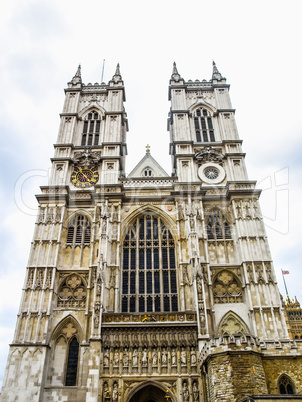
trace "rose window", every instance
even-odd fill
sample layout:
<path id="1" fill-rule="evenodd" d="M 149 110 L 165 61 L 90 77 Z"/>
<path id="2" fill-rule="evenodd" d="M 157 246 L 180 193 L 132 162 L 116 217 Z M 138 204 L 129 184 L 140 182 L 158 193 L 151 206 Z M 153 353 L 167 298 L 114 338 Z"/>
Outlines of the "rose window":
<path id="1" fill-rule="evenodd" d="M 207 178 L 211 180 L 213 180 L 217 178 L 218 178 L 219 174 L 219 172 L 216 168 L 212 167 L 208 167 L 210 168 L 205 169 L 204 173 Z"/>

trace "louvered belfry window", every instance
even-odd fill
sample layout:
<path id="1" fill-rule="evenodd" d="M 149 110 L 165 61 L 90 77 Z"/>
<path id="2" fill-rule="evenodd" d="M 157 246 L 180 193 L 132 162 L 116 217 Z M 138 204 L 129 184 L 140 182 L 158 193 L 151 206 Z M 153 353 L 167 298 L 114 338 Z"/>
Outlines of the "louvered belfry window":
<path id="1" fill-rule="evenodd" d="M 98 145 L 99 143 L 100 125 L 101 124 L 100 115 L 95 111 L 91 111 L 86 117 L 83 124 L 83 131 L 81 145 L 83 146 L 87 146 Z"/>
<path id="2" fill-rule="evenodd" d="M 178 310 L 175 247 L 173 238 L 171 233 L 160 218 L 151 214 L 139 216 L 130 226 L 124 239 L 122 261 L 123 266 L 122 283 L 122 312 L 169 312 Z"/>
<path id="3" fill-rule="evenodd" d="M 212 118 L 209 111 L 205 109 L 197 109 L 195 112 L 194 123 L 196 138 L 196 142 L 215 142 L 214 128 L 213 127 Z"/>
<path id="4" fill-rule="evenodd" d="M 67 244 L 72 244 L 79 245 L 88 244 L 90 243 L 91 233 L 91 226 L 89 220 L 85 217 L 81 215 L 79 215 L 70 222 L 68 230 L 67 239 Z"/>

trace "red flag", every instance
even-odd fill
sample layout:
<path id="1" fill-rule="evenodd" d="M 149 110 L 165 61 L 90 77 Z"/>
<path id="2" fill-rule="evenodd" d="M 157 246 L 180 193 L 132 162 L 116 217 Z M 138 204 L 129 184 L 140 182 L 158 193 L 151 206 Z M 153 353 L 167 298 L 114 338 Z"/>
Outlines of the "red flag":
<path id="1" fill-rule="evenodd" d="M 282 274 L 284 275 L 289 274 L 289 271 L 287 270 L 282 270 Z"/>

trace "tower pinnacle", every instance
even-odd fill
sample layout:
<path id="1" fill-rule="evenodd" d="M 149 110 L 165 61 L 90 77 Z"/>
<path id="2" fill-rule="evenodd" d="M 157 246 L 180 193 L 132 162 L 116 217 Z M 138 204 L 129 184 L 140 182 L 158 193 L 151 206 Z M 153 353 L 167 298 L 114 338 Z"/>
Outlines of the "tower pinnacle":
<path id="1" fill-rule="evenodd" d="M 75 86 L 80 85 L 82 84 L 81 71 L 81 65 L 79 64 L 78 68 L 74 76 L 70 82 L 68 83 L 70 87 L 71 86 Z"/>
<path id="2" fill-rule="evenodd" d="M 213 61 L 213 67 L 212 80 L 217 80 L 219 81 L 223 79 L 223 78 L 218 69 L 216 65 L 215 61 Z"/>
<path id="3" fill-rule="evenodd" d="M 173 69 L 171 79 L 177 81 L 179 81 L 181 78 L 180 74 L 179 74 L 176 66 L 176 62 L 174 62 L 173 65 Z"/>
<path id="4" fill-rule="evenodd" d="M 120 73 L 120 67 L 119 62 L 116 67 L 116 69 L 115 73 L 112 78 L 113 81 L 116 82 L 121 81 L 122 79 L 122 77 Z"/>

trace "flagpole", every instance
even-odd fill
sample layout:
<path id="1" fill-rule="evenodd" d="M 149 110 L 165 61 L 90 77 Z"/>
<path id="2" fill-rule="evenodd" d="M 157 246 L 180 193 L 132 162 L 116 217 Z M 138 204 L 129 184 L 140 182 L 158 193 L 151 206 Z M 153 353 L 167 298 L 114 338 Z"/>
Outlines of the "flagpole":
<path id="1" fill-rule="evenodd" d="M 283 272 L 283 269 L 281 269 L 283 279 L 286 292 L 287 297 L 288 296 L 288 292 L 285 280 Z"/>

